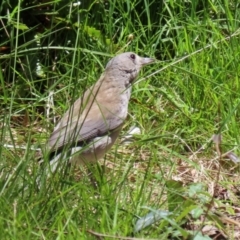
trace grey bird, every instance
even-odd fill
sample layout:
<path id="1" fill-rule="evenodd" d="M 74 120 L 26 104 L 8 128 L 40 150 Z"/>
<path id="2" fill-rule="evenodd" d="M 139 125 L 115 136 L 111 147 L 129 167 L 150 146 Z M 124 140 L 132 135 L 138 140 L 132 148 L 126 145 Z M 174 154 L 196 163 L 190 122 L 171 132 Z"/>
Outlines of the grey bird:
<path id="1" fill-rule="evenodd" d="M 105 70 L 97 82 L 87 90 L 83 94 L 69 109 L 63 116 L 59 122 L 55 127 L 47 143 L 47 149 L 50 154 L 50 159 L 51 171 L 55 171 L 60 159 L 67 160 L 72 164 L 92 163 L 104 157 L 105 153 L 110 149 L 118 137 L 128 113 L 128 105 L 131 93 L 131 87 L 139 72 L 143 66 L 152 63 L 156 59 L 141 57 L 132 52 L 126 52 L 116 56 L 110 60 L 106 66 Z"/>

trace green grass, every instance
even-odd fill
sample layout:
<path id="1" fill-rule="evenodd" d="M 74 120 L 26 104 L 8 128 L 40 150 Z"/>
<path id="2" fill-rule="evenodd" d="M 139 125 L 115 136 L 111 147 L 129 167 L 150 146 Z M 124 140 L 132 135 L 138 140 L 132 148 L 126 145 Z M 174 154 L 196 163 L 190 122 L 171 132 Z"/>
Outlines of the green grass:
<path id="1" fill-rule="evenodd" d="M 192 1 L 192 4 L 184 1 L 165 1 L 161 4 L 154 1 L 108 1 L 108 8 L 100 1 L 93 1 L 89 5 L 85 2 L 77 8 L 70 9 L 68 3 L 64 1 L 58 4 L 54 1 L 46 12 L 52 12 L 55 21 L 46 22 L 44 28 L 29 28 L 24 30 L 11 24 L 21 21 L 19 8 L 11 9 L 11 22 L 2 21 L 0 33 L 4 40 L 0 42 L 0 59 L 1 63 L 0 76 L 1 119 L 0 176 L 0 239 L 95 239 L 103 233 L 102 239 L 114 239 L 126 237 L 132 237 L 144 239 L 198 239 L 207 239 L 219 236 L 223 239 L 238 239 L 239 227 L 239 165 L 222 157 L 226 152 L 232 150 L 239 157 L 240 127 L 239 120 L 240 90 L 239 81 L 240 63 L 240 10 L 238 1 Z M 37 159 L 39 152 L 30 149 L 44 146 L 55 123 L 81 93 L 98 79 L 109 59 L 122 51 L 133 51 L 142 56 L 157 57 L 156 64 L 145 67 L 134 85 L 129 110 L 129 115 L 122 132 L 122 136 L 133 126 L 138 126 L 141 130 L 141 134 L 136 136 L 133 144 L 121 146 L 118 142 L 100 163 L 102 170 L 96 165 L 91 170 L 98 183 L 97 188 L 92 185 L 86 169 L 75 167 L 66 172 L 60 172 L 50 176 L 39 191 L 36 185 L 36 179 L 40 171 Z M 152 211 L 161 209 L 173 212 L 172 215 L 136 233 L 132 233 L 137 220 Z M 220 146 L 209 141 L 214 134 L 221 134 L 222 138 Z M 46 113 L 50 92 L 53 92 L 54 105 L 50 104 L 50 114 Z M 23 5 L 23 9 L 39 12 L 40 8 Z M 1 52 L 6 45 L 10 48 L 8 52 Z M 205 230 L 211 226 L 215 230 L 210 233 Z M 33 39 L 37 32 L 39 42 Z M 37 72 L 37 62 L 42 66 Z"/>

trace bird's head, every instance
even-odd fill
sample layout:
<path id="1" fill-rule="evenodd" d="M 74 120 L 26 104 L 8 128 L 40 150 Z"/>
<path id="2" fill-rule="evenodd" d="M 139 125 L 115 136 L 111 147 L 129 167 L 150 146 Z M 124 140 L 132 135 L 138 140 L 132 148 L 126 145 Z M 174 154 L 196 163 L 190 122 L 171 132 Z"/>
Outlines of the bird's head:
<path id="1" fill-rule="evenodd" d="M 119 73 L 121 77 L 125 77 L 128 78 L 129 82 L 130 83 L 134 82 L 133 81 L 137 76 L 142 67 L 155 61 L 155 59 L 151 58 L 149 58 L 141 57 L 136 54 L 132 52 L 126 52 L 116 56 L 109 61 L 106 67 L 105 72 L 112 75 L 118 74 L 119 76 Z"/>

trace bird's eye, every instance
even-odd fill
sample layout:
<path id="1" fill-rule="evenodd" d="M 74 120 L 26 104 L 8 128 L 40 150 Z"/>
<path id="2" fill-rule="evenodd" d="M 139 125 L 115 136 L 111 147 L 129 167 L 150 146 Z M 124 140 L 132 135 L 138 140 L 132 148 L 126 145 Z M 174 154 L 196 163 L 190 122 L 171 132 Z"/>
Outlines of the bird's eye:
<path id="1" fill-rule="evenodd" d="M 130 55 L 131 59 L 135 60 L 136 57 L 135 54 L 132 54 Z"/>

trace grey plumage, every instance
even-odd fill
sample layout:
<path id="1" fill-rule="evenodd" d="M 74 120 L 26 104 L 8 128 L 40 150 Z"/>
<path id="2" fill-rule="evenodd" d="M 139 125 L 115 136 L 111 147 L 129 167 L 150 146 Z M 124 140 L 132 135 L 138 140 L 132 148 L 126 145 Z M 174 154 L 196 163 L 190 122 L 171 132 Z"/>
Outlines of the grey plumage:
<path id="1" fill-rule="evenodd" d="M 140 71 L 141 67 L 154 61 L 154 59 L 140 57 L 136 54 L 131 52 L 127 52 L 118 55 L 110 60 L 107 65 L 104 72 L 96 83 L 91 87 L 78 99 L 75 102 L 63 116 L 59 123 L 55 127 L 47 143 L 47 149 L 50 153 L 50 160 L 52 171 L 54 171 L 60 158 L 67 157 L 61 155 L 62 150 L 68 149 L 70 153 L 69 163 L 86 163 L 96 161 L 104 156 L 106 152 L 110 149 L 116 140 L 120 132 L 128 112 L 128 105 L 131 93 L 131 86 L 134 80 Z"/>

